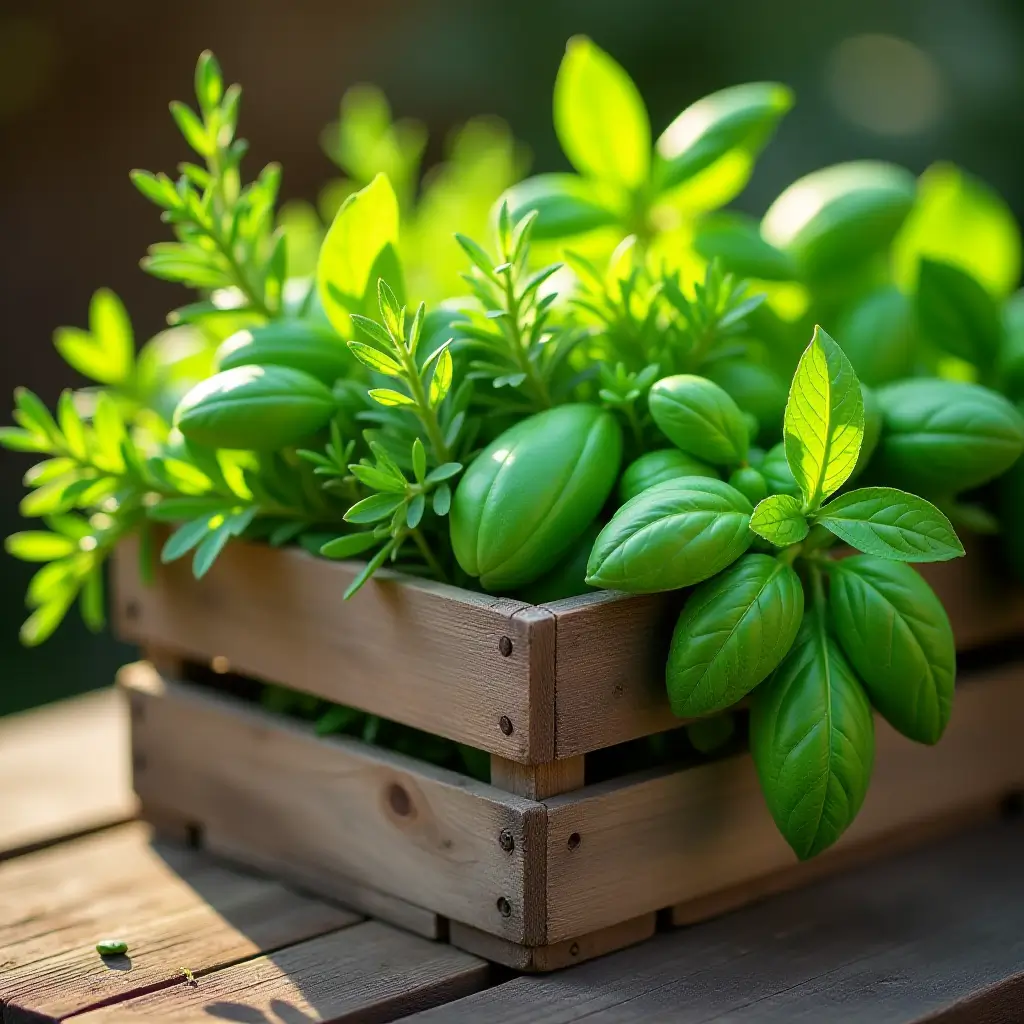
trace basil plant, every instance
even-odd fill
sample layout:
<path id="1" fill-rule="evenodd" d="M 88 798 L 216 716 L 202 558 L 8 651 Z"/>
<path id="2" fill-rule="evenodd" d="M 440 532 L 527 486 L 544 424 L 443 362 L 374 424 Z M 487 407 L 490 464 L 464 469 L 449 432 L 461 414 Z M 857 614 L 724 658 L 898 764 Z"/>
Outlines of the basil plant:
<path id="1" fill-rule="evenodd" d="M 948 560 L 964 553 L 947 516 L 923 498 L 888 486 L 843 489 L 863 463 L 866 424 L 864 394 L 848 358 L 830 336 L 818 328 L 798 364 L 784 413 L 785 461 L 795 487 L 772 493 L 748 444 L 748 427 L 738 406 L 720 387 L 702 378 L 683 375 L 660 380 L 651 391 L 651 408 L 658 426 L 681 452 L 734 472 L 730 482 L 707 476 L 677 475 L 645 489 L 622 505 L 597 537 L 587 565 L 587 583 L 641 594 L 694 587 L 676 624 L 666 668 L 666 683 L 673 712 L 684 718 L 713 715 L 750 696 L 750 747 L 769 809 L 782 834 L 801 858 L 811 857 L 834 843 L 857 815 L 868 789 L 874 757 L 873 707 L 904 735 L 921 743 L 937 743 L 949 719 L 956 671 L 952 629 L 940 601 L 908 563 Z"/>

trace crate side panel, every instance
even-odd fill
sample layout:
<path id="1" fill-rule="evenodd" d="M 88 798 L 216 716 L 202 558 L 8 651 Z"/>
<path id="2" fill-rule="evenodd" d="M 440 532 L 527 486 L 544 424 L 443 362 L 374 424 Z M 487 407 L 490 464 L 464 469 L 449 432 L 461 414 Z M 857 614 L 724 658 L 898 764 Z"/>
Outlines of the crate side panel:
<path id="1" fill-rule="evenodd" d="M 438 584 L 385 576 L 368 584 L 349 602 L 342 597 L 359 566 L 319 559 L 294 549 L 278 550 L 259 544 L 231 543 L 204 579 L 193 580 L 187 559 L 160 567 L 154 584 L 147 587 L 138 582 L 136 544 L 127 541 L 116 557 L 115 617 L 121 637 L 203 661 L 224 656 L 233 670 L 346 704 L 519 761 L 547 761 L 553 756 L 551 686 L 545 708 L 530 708 L 531 665 L 540 659 L 533 649 L 531 622 L 515 615 L 530 606 Z M 547 727 L 532 735 L 531 716 L 546 715 Z"/>
<path id="2" fill-rule="evenodd" d="M 254 861 L 288 860 L 310 877 L 335 875 L 518 942 L 528 941 L 524 906 L 530 818 L 544 809 L 533 802 L 499 792 L 468 778 L 350 740 L 319 738 L 303 726 L 282 721 L 246 704 L 166 681 L 161 694 L 133 684 L 132 673 L 122 673 L 122 685 L 129 689 L 133 707 L 133 749 L 136 761 L 135 785 L 144 807 L 151 804 L 198 823 L 210 849 L 224 849 L 239 857 L 251 849 Z M 506 853 L 500 842 L 503 829 L 514 837 L 514 849 Z"/>
<path id="3" fill-rule="evenodd" d="M 623 779 L 548 801 L 548 943 L 593 931 L 642 912 L 703 897 L 792 866 L 796 860 L 768 814 L 749 755 L 696 768 L 635 780 Z M 864 842 L 947 815 L 955 815 L 1024 785 L 1024 756 L 1019 737 L 1019 723 L 1024 715 L 1024 669 L 1018 664 L 965 681 L 958 689 L 951 722 L 940 744 L 927 748 L 910 742 L 876 719 L 876 762 L 872 784 L 860 815 L 835 849 Z"/>
<path id="4" fill-rule="evenodd" d="M 685 596 L 680 593 L 637 596 L 604 591 L 546 606 L 556 619 L 555 717 L 556 757 L 566 758 L 680 726 L 681 720 L 673 716 L 665 695 L 664 670 L 670 636 Z M 959 651 L 971 650 L 1024 634 L 1024 587 L 1001 573 L 993 546 L 976 537 L 968 539 L 966 557 L 946 562 L 915 566 L 934 589 L 949 613 Z"/>

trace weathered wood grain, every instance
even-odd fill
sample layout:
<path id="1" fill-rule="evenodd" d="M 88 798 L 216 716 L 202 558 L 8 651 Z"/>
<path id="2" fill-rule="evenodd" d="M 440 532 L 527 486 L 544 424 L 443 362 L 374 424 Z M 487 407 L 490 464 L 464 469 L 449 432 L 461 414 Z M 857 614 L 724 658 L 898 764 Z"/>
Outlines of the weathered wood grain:
<path id="1" fill-rule="evenodd" d="M 208 974 L 193 986 L 184 981 L 75 1018 L 76 1024 L 106 1024 L 169 1020 L 182 1024 L 206 1024 L 218 1020 L 245 1022 L 302 1022 L 306 1024 L 337 1024 L 358 1021 L 362 1024 L 395 1020 L 398 1016 L 449 1002 L 485 987 L 488 977 L 487 963 L 447 945 L 429 942 L 377 922 L 367 922 Z"/>
<path id="2" fill-rule="evenodd" d="M 537 765 L 526 765 L 491 755 L 491 784 L 501 789 L 535 800 L 542 800 L 552 796 L 582 788 L 585 782 L 585 759 L 582 755 Z"/>
<path id="3" fill-rule="evenodd" d="M 159 568 L 155 584 L 146 588 L 138 580 L 136 544 L 128 540 L 118 553 L 114 571 L 114 620 L 122 638 L 201 660 L 224 657 L 233 670 L 356 707 L 520 761 L 541 762 L 553 759 L 552 668 L 540 674 L 536 666 L 550 654 L 550 640 L 542 626 L 546 615 L 519 602 L 383 572 L 348 602 L 341 596 L 358 571 L 358 564 L 320 559 L 294 549 L 274 549 L 262 544 L 231 543 L 202 581 L 193 580 L 187 559 Z M 535 625 L 540 632 L 534 649 Z"/>
<path id="4" fill-rule="evenodd" d="M 243 859 L 250 850 L 255 864 L 292 864 L 311 878 L 337 876 L 516 941 L 536 943 L 544 939 L 524 909 L 528 854 L 543 858 L 543 806 L 451 772 L 344 737 L 318 738 L 306 725 L 281 720 L 245 703 L 185 685 L 161 682 L 150 667 L 138 664 L 120 676 L 134 706 L 135 785 L 143 803 L 181 814 L 201 826 L 203 846 Z M 508 852 L 500 844 L 504 832 L 514 841 Z"/>
<path id="5" fill-rule="evenodd" d="M 555 757 L 566 758 L 682 725 L 669 709 L 664 686 L 664 666 L 671 632 L 685 596 L 679 593 L 638 597 L 611 591 L 581 596 L 545 606 L 556 619 L 556 690 Z M 1024 634 L 1024 586 L 1000 573 L 990 548 L 976 538 L 968 546 L 968 556 L 948 562 L 915 566 L 938 593 L 950 616 L 960 652 Z"/>
<path id="6" fill-rule="evenodd" d="M 131 789 L 128 717 L 124 701 L 110 688 L 45 707 L 24 712 L 0 720 L 0 859 L 25 850 L 125 821 L 134 815 L 136 802 Z"/>
<path id="7" fill-rule="evenodd" d="M 524 972 L 544 972 L 562 969 L 647 940 L 654 935 L 657 923 L 657 914 L 649 913 L 598 931 L 552 944 L 532 947 L 516 944 L 457 922 L 450 922 L 450 941 L 461 949 L 474 953 L 490 961 Z"/>
<path id="8" fill-rule="evenodd" d="M 703 897 L 791 868 L 797 862 L 769 816 L 749 756 L 740 756 L 687 771 L 628 777 L 548 800 L 547 941 L 551 943 L 603 928 L 642 912 Z M 876 763 L 871 787 L 861 813 L 836 848 L 881 840 L 885 835 L 934 819 L 965 812 L 1024 785 L 1024 762 L 1019 727 L 1024 718 L 1024 671 L 1019 663 L 962 682 L 956 695 L 952 719 L 943 740 L 934 748 L 912 744 L 876 718 Z"/>
<path id="9" fill-rule="evenodd" d="M 517 979 L 409 1019 L 411 1024 L 573 1024 L 646 1024 L 655 1020 L 683 1024 L 825 1024 L 908 1024 L 925 1021 L 946 1024 L 1002 1024 L 1024 1019 L 1024 825 L 1018 820 L 994 825 L 922 850 L 837 876 L 709 923 L 655 937 L 652 941 L 566 972 Z"/>
<path id="10" fill-rule="evenodd" d="M 149 827 L 135 822 L 0 864 L 0 997 L 4 1024 L 56 1020 L 175 981 L 184 967 L 199 974 L 355 923 L 360 919 L 351 912 L 294 894 L 273 881 L 242 875 L 212 861 L 208 855 L 167 844 L 151 844 Z M 124 938 L 129 944 L 128 956 L 103 959 L 95 952 L 95 942 L 106 937 Z"/>

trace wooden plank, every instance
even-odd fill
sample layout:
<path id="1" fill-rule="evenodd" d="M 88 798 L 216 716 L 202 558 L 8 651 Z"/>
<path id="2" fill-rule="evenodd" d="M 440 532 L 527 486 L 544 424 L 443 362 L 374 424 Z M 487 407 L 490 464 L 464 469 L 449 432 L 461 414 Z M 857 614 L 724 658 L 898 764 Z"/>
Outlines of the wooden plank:
<path id="1" fill-rule="evenodd" d="M 642 942 L 652 937 L 656 931 L 657 914 L 649 913 L 613 926 L 569 940 L 547 945 L 532 947 L 516 944 L 456 922 L 450 922 L 450 941 L 460 948 L 516 970 L 528 972 L 545 972 L 565 968 Z"/>
<path id="2" fill-rule="evenodd" d="M 138 709 L 132 741 L 144 767 L 136 770 L 135 785 L 142 802 L 182 814 L 201 826 L 204 847 L 264 864 L 292 864 L 313 876 L 343 878 L 520 942 L 538 943 L 543 937 L 524 909 L 528 856 L 543 858 L 543 806 L 454 773 L 344 737 L 317 738 L 310 727 L 274 717 L 253 706 L 189 686 L 159 681 L 152 669 L 140 664 L 122 673 L 121 680 Z M 504 832 L 514 840 L 509 851 L 500 844 Z"/>
<path id="3" fill-rule="evenodd" d="M 294 894 L 275 882 L 242 874 L 217 864 L 202 853 L 167 844 L 151 844 L 149 827 L 136 822 L 0 864 L 0 997 L 4 1024 L 58 1019 L 178 981 L 183 966 L 199 974 L 355 923 L 359 918 L 351 912 Z M 124 938 L 129 944 L 129 955 L 104 962 L 95 951 L 95 942 L 104 937 Z"/>
<path id="4" fill-rule="evenodd" d="M 485 962 L 447 945 L 429 942 L 377 922 L 367 922 L 226 968 L 200 978 L 194 987 L 185 981 L 75 1018 L 76 1024 L 104 1024 L 168 1020 L 183 1024 L 207 1024 L 216 1019 L 246 1022 L 302 1022 L 306 1024 L 338 1024 L 357 1020 L 361 1023 L 383 1021 L 454 1000 L 486 987 L 489 970 Z"/>
<path id="5" fill-rule="evenodd" d="M 664 668 L 670 635 L 685 596 L 679 593 L 638 597 L 612 591 L 574 598 L 544 606 L 556 619 L 556 687 L 555 757 L 566 758 L 680 726 L 683 722 L 672 714 L 665 695 Z M 1001 573 L 993 552 L 981 539 L 973 538 L 966 557 L 948 562 L 916 566 L 936 591 L 949 613 L 960 652 L 1024 634 L 1024 586 Z"/>
<path id="6" fill-rule="evenodd" d="M 687 771 L 628 777 L 548 800 L 547 940 L 555 942 L 600 929 L 642 912 L 711 895 L 792 867 L 797 862 L 768 815 L 750 757 L 745 755 Z M 912 744 L 877 719 L 875 768 L 872 784 L 860 815 L 836 848 L 879 840 L 891 833 L 944 816 L 958 815 L 1024 785 L 1019 722 L 1024 720 L 1024 672 L 1019 664 L 973 677 L 958 687 L 952 719 L 943 740 L 934 748 Z"/>
<path id="7" fill-rule="evenodd" d="M 582 755 L 538 765 L 525 765 L 492 755 L 491 760 L 491 784 L 501 789 L 535 800 L 543 800 L 552 796 L 582 788 L 585 781 L 585 760 Z"/>
<path id="8" fill-rule="evenodd" d="M 0 858 L 127 820 L 135 814 L 136 800 L 131 790 L 128 717 L 125 703 L 112 688 L 0 719 Z"/>
<path id="9" fill-rule="evenodd" d="M 1010 1022 L 1024 1019 L 1024 822 L 1018 820 L 996 824 L 901 857 L 842 874 L 706 924 L 662 935 L 645 944 L 563 973 L 519 978 L 438 1009 L 409 1018 L 410 1024 L 573 1024 L 640 1024 L 656 1020 L 692 1024 L 789 1024 L 793 1021 L 878 1024 Z"/>
<path id="10" fill-rule="evenodd" d="M 546 681 L 534 671 L 551 643 L 543 634 L 534 645 L 538 616 L 523 603 L 384 572 L 346 603 L 341 597 L 360 566 L 317 558 L 295 549 L 274 549 L 262 544 L 231 543 L 202 581 L 193 580 L 187 560 L 160 567 L 154 585 L 142 586 L 136 569 L 137 545 L 127 540 L 114 563 L 114 618 L 121 637 L 204 661 L 222 656 L 233 670 L 349 705 L 516 760 L 538 763 L 554 759 L 550 668 Z"/>

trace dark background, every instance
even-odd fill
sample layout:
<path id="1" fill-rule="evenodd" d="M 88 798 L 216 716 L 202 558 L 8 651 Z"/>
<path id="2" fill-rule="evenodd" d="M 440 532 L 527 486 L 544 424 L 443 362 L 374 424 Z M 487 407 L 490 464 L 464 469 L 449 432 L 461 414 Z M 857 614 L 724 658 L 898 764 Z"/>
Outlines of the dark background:
<path id="1" fill-rule="evenodd" d="M 183 300 L 173 287 L 145 276 L 137 266 L 147 244 L 166 236 L 154 209 L 133 190 L 126 176 L 130 167 L 170 170 L 187 155 L 165 106 L 173 98 L 190 100 L 195 58 L 207 46 L 216 52 L 229 80 L 243 83 L 242 134 L 251 141 L 250 171 L 271 159 L 284 163 L 284 197 L 313 197 L 333 171 L 316 140 L 347 86 L 367 80 L 385 88 L 396 114 L 424 120 L 432 133 L 426 161 L 437 160 L 446 131 L 472 115 L 491 112 L 504 118 L 532 152 L 535 171 L 564 166 L 551 126 L 550 93 L 566 37 L 586 32 L 629 69 L 647 100 L 656 134 L 688 103 L 707 92 L 746 80 L 774 78 L 795 87 L 799 99 L 737 205 L 758 214 L 790 180 L 821 165 L 856 157 L 891 158 L 919 172 L 935 159 L 950 159 L 990 181 L 1024 215 L 1020 154 L 1024 137 L 1024 4 L 1019 0 L 818 0 L 523 0 L 501 4 L 484 0 L 332 0 L 180 0 L 173 4 L 33 0 L 23 4 L 0 2 L 0 394 L 24 383 L 52 404 L 62 387 L 80 383 L 51 347 L 53 327 L 85 323 L 90 294 L 100 285 L 110 286 L 126 301 L 140 341 L 161 328 L 165 311 Z M 74 612 L 46 646 L 30 652 L 18 648 L 23 590 L 32 568 L 0 554 L 0 712 L 37 704 L 72 691 L 106 684 L 130 652 L 110 638 L 87 635 Z M 18 529 L 19 478 L 32 460 L 0 450 L 0 534 Z"/>

